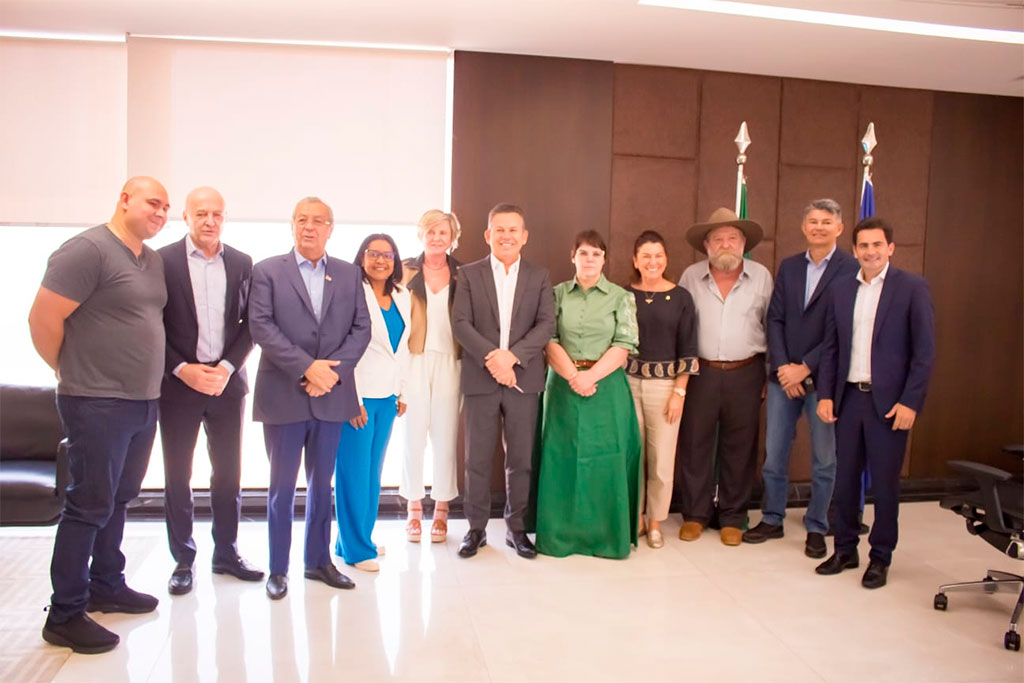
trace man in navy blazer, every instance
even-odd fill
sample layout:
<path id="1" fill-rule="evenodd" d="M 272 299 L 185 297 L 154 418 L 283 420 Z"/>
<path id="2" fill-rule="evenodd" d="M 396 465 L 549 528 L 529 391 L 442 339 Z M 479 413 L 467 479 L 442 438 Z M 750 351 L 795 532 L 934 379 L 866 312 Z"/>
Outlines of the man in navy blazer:
<path id="1" fill-rule="evenodd" d="M 268 501 L 270 575 L 265 588 L 270 599 L 281 599 L 287 592 L 287 579 L 296 478 L 304 448 L 307 486 L 305 552 L 305 577 L 339 588 L 353 588 L 355 583 L 339 572 L 330 559 L 329 542 L 332 513 L 331 483 L 342 424 L 360 413 L 352 372 L 370 341 L 370 323 L 359 267 L 326 255 L 325 247 L 333 229 L 333 213 L 328 205 L 314 196 L 298 201 L 292 219 L 295 248 L 284 255 L 269 258 L 254 266 L 249 305 L 251 337 L 262 349 L 254 393 L 254 419 L 264 423 L 264 436 L 271 468 Z"/>
<path id="2" fill-rule="evenodd" d="M 212 563 L 214 573 L 231 575 L 245 581 L 260 581 L 264 574 L 238 555 L 237 537 L 240 509 L 240 484 L 242 427 L 248 386 L 244 363 L 253 346 L 248 323 L 247 303 L 252 267 L 251 257 L 221 242 L 225 200 L 215 188 L 199 187 L 187 194 L 183 216 L 189 231 L 183 239 L 159 250 L 163 263 L 168 297 L 164 312 L 166 339 L 166 364 L 161 388 L 159 421 L 164 462 L 165 484 L 164 506 L 170 551 L 177 564 L 167 585 L 172 596 L 188 593 L 192 588 L 196 546 L 193 537 L 193 499 L 190 485 L 194 452 L 201 423 L 205 429 L 211 466 L 210 493 L 214 547 Z"/>
<path id="3" fill-rule="evenodd" d="M 837 238 L 843 231 L 841 207 L 833 199 L 817 199 L 805 206 L 801 227 L 808 249 L 783 260 L 779 267 L 767 315 L 767 334 L 770 365 L 766 401 L 766 455 L 762 471 L 764 490 L 761 523 L 742 534 L 744 543 L 759 543 L 783 536 L 783 522 L 786 512 L 790 452 L 801 411 L 806 414 L 811 436 L 813 457 L 811 498 L 804 519 L 806 531 L 805 555 L 820 559 L 826 555 L 825 535 L 829 525 L 827 517 L 835 479 L 836 463 L 834 426 L 821 421 L 815 413 L 818 398 L 814 380 L 819 367 L 830 287 L 839 278 L 854 275 L 858 262 L 849 254 L 837 248 Z"/>
<path id="4" fill-rule="evenodd" d="M 837 422 L 836 530 L 834 554 L 815 569 L 820 574 L 835 574 L 858 565 L 858 514 L 861 480 L 865 464 L 871 469 L 875 516 L 869 537 L 871 560 L 861 582 L 867 588 L 884 587 L 898 535 L 899 482 L 908 435 L 923 404 L 935 356 L 934 315 L 929 289 L 924 278 L 890 267 L 889 260 L 894 250 L 891 225 L 875 216 L 860 222 L 853 231 L 854 252 L 861 267 L 855 278 L 844 278 L 835 284 L 827 316 L 819 374 L 819 417 L 826 422 Z"/>

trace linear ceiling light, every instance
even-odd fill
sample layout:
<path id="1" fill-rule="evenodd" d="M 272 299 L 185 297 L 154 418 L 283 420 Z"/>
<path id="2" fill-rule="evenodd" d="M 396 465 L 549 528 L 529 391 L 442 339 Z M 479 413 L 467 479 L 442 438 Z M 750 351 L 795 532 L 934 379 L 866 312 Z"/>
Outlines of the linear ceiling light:
<path id="1" fill-rule="evenodd" d="M 960 26 L 831 12 L 783 7 L 727 0 L 639 0 L 640 5 L 654 6 L 750 17 L 860 29 L 966 40 L 1024 45 L 1024 32 Z"/>
<path id="2" fill-rule="evenodd" d="M 5 29 L 0 28 L 0 38 L 11 38 L 57 40 L 74 41 L 120 43 L 126 42 L 125 34 L 82 34 L 38 31 Z"/>
<path id="3" fill-rule="evenodd" d="M 382 50 L 413 51 L 443 53 L 450 53 L 452 49 L 444 46 L 426 45 L 350 42 L 342 41 L 300 40 L 282 39 L 266 39 L 225 37 L 143 34 L 129 34 L 135 38 L 231 43 L 319 47 Z"/>

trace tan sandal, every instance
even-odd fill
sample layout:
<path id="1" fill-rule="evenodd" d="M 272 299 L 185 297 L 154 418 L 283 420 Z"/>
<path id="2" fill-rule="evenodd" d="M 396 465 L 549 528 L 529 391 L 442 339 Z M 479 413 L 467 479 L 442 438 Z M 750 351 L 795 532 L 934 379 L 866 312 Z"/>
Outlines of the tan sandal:
<path id="1" fill-rule="evenodd" d="M 447 533 L 447 520 L 449 509 L 447 503 L 443 503 L 445 507 L 441 508 L 442 503 L 435 504 L 434 518 L 431 527 L 430 534 L 432 543 L 442 543 L 446 541 Z"/>
<path id="2" fill-rule="evenodd" d="M 417 507 L 413 507 L 413 502 L 410 500 L 408 510 L 409 515 L 406 527 L 407 540 L 412 543 L 420 543 L 422 534 L 421 522 L 422 514 L 422 505 L 416 500 Z"/>

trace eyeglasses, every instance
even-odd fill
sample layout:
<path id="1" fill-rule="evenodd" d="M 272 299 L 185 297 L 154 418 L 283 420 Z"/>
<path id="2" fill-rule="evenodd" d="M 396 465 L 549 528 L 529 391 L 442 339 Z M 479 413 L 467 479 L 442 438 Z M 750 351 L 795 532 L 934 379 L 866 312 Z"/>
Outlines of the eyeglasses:
<path id="1" fill-rule="evenodd" d="M 395 253 L 391 251 L 379 251 L 372 249 L 368 249 L 364 251 L 365 256 L 372 261 L 378 260 L 382 258 L 387 261 L 394 261 L 395 257 Z"/>
<path id="2" fill-rule="evenodd" d="M 330 224 L 331 222 L 321 217 L 315 217 L 311 219 L 305 216 L 300 216 L 295 219 L 295 223 L 298 227 L 303 228 L 311 223 L 314 227 L 321 228 Z"/>

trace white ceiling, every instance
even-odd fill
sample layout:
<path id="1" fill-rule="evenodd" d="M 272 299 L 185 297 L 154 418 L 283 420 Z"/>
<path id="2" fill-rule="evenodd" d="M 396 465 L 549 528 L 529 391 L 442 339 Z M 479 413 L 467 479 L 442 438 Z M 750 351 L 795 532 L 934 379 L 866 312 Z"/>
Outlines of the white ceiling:
<path id="1" fill-rule="evenodd" d="M 455 49 L 568 57 L 941 90 L 1024 96 L 1024 46 L 923 37 L 643 6 L 629 0 L 0 0 L 0 29 L 8 32 L 25 30 L 87 34 L 133 34 L 276 39 L 443 46 Z M 746 0 L 752 2 L 846 13 L 999 29 L 1024 30 L 1024 0 Z"/>

